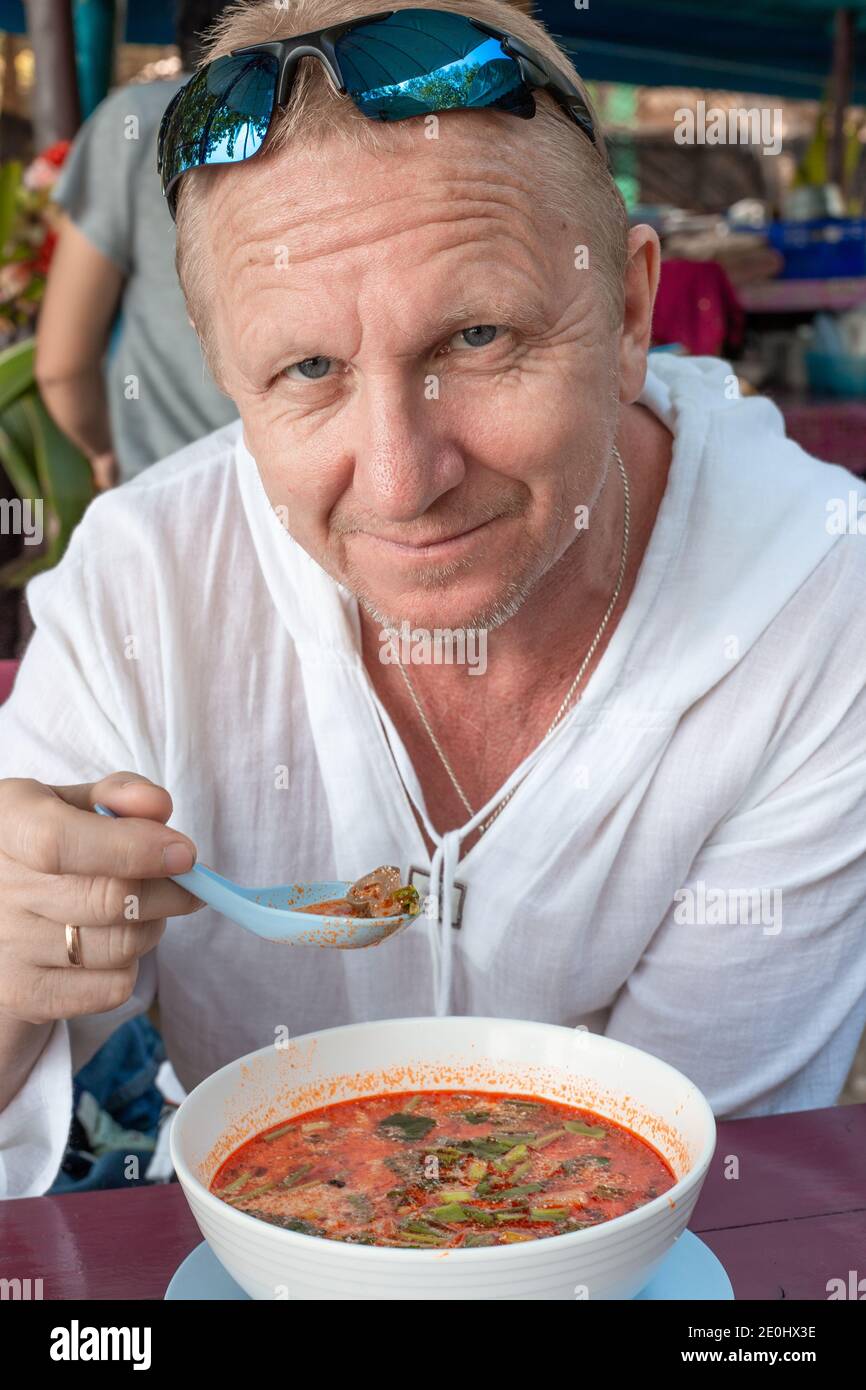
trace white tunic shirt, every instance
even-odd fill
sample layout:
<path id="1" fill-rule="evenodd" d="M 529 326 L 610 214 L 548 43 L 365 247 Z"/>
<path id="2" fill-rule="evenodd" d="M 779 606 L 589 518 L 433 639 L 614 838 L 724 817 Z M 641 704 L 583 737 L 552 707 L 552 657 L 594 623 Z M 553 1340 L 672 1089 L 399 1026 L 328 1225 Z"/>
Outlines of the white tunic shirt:
<path id="1" fill-rule="evenodd" d="M 854 517 L 866 491 L 847 471 L 812 460 L 784 436 L 782 418 L 768 401 L 730 399 L 728 367 L 713 360 L 656 357 L 642 399 L 675 433 L 674 455 L 665 494 L 632 596 L 600 664 L 554 737 L 519 769 L 513 799 L 458 865 L 459 833 L 447 837 L 437 856 L 468 890 L 460 931 L 424 917 L 377 950 L 338 952 L 278 946 L 245 933 L 210 909 L 170 921 L 160 945 L 143 960 L 133 1000 L 113 1013 L 58 1024 L 28 1081 L 0 1118 L 0 1196 L 44 1192 L 61 1161 L 71 1108 L 71 1075 L 122 1020 L 158 999 L 169 1058 L 187 1089 L 232 1058 L 271 1042 L 281 1025 L 295 1034 L 353 1021 L 448 1011 L 581 1024 L 655 1053 L 692 1076 L 722 1117 L 831 1105 L 841 1089 L 866 1020 L 866 693 L 866 541 L 855 526 L 840 535 L 840 516 Z M 116 769 L 134 769 L 170 790 L 174 824 L 196 841 L 200 861 L 247 885 L 355 877 L 381 862 L 431 867 L 408 797 L 427 815 L 411 763 L 361 664 L 357 603 L 291 540 L 271 508 L 236 422 L 92 503 L 59 567 L 32 582 L 27 593 L 37 626 L 9 703 L 0 711 L 0 773 L 58 784 L 96 780 Z"/>

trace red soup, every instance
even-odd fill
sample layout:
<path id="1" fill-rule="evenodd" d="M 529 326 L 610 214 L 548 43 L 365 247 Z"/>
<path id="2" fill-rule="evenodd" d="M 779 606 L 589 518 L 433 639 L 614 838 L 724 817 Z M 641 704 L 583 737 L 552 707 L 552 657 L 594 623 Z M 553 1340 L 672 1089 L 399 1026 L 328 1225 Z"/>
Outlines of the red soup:
<path id="1" fill-rule="evenodd" d="M 587 1110 L 523 1095 L 435 1091 L 384 1095 L 342 1102 L 297 1116 L 256 1136 L 237 1149 L 214 1176 L 210 1191 L 241 1211 L 292 1231 L 353 1243 L 411 1248 L 468 1247 L 507 1244 L 579 1230 L 627 1213 L 670 1189 L 677 1181 L 670 1167 L 653 1147 L 626 1129 Z"/>

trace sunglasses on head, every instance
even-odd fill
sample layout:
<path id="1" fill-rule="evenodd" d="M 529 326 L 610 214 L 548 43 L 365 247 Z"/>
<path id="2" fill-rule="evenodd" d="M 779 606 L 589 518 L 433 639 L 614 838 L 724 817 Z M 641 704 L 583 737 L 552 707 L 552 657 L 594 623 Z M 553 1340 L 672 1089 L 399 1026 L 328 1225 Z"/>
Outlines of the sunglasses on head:
<path id="1" fill-rule="evenodd" d="M 593 144 L 597 138 L 590 110 L 575 85 L 530 45 L 500 29 L 452 11 L 411 8 L 385 11 L 296 36 L 239 49 L 206 65 L 176 94 L 162 117 L 158 142 L 158 168 L 171 216 L 175 218 L 179 179 L 193 167 L 244 162 L 260 151 L 276 108 L 288 105 L 298 61 L 306 57 L 318 58 L 339 94 L 348 95 L 363 114 L 373 120 L 395 121 L 451 109 L 498 109 L 528 120 L 537 112 L 532 90 L 546 90 Z"/>

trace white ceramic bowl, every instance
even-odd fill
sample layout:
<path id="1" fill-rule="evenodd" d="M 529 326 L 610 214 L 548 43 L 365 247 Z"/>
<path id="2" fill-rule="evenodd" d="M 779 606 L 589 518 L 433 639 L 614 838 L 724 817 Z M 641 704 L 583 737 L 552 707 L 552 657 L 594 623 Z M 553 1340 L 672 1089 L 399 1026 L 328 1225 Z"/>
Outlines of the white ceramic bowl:
<path id="1" fill-rule="evenodd" d="M 171 1155 L 191 1210 L 212 1251 L 240 1286 L 254 1299 L 628 1299 L 644 1287 L 690 1219 L 715 1147 L 715 1121 L 705 1097 L 683 1074 L 647 1053 L 580 1029 L 496 1018 L 454 1017 L 386 1020 L 341 1027 L 295 1038 L 284 1048 L 270 1046 L 227 1065 L 199 1085 L 182 1104 L 171 1131 Z M 585 1107 L 623 1124 L 656 1146 L 679 1179 L 671 1190 L 628 1214 L 582 1231 L 505 1246 L 438 1250 L 409 1250 L 348 1244 L 291 1232 L 243 1213 L 211 1194 L 207 1186 L 220 1164 L 238 1145 L 284 1118 L 343 1099 L 418 1088 L 518 1092 Z"/>

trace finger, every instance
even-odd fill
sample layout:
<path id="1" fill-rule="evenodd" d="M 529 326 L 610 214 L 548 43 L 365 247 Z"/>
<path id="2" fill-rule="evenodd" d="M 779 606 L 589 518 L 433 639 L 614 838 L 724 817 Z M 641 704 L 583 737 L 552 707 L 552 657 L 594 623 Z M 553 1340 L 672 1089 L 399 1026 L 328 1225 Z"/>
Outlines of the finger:
<path id="1" fill-rule="evenodd" d="M 104 804 L 122 816 L 133 816 L 166 822 L 172 813 L 172 800 L 167 790 L 137 773 L 130 771 L 118 771 L 108 775 L 97 782 L 64 786 L 50 786 L 51 790 L 64 801 L 83 810 L 92 810 L 97 803 Z"/>
<path id="2" fill-rule="evenodd" d="M 54 923 L 73 922 L 80 926 L 98 926 L 103 928 L 159 918 L 189 915 L 203 907 L 202 901 L 169 879 L 122 879 L 103 876 L 50 875 L 31 874 L 18 899 L 24 911 Z"/>
<path id="3" fill-rule="evenodd" d="M 154 921 L 131 922 L 107 928 L 89 926 L 79 927 L 78 935 L 81 963 L 84 969 L 98 971 L 126 969 L 157 945 L 165 930 L 165 918 Z M 73 968 L 68 955 L 65 928 L 58 923 L 36 918 L 27 930 L 23 958 L 25 965 L 46 969 Z"/>
<path id="4" fill-rule="evenodd" d="M 0 848 L 9 858 L 40 873 L 86 875 L 127 878 L 160 878 L 189 871 L 195 859 L 195 846 L 190 839 L 154 820 L 129 815 L 115 820 L 99 816 L 68 802 L 59 793 L 76 789 L 55 789 L 30 780 L 9 779 L 0 785 Z M 154 788 L 147 795 L 159 794 L 162 789 Z"/>
<path id="5" fill-rule="evenodd" d="M 94 970 L 69 967 L 51 968 L 20 967 L 0 979 L 0 1007 L 11 1016 L 38 1023 L 111 1011 L 126 1002 L 133 992 L 138 974 L 138 960 L 126 967 L 115 970 Z"/>

